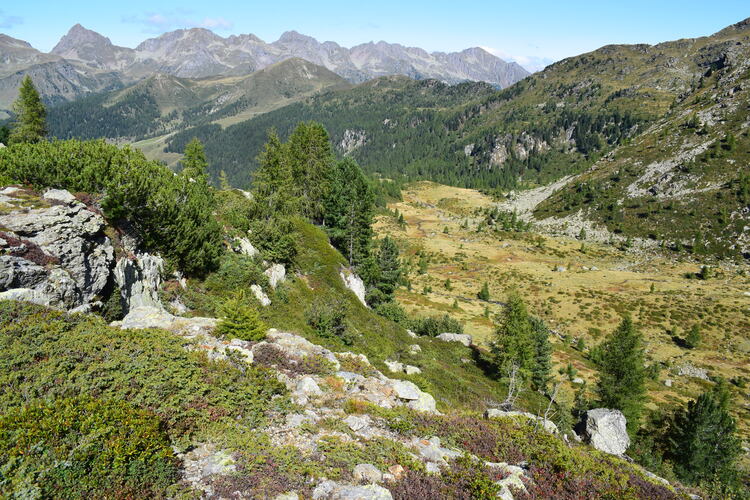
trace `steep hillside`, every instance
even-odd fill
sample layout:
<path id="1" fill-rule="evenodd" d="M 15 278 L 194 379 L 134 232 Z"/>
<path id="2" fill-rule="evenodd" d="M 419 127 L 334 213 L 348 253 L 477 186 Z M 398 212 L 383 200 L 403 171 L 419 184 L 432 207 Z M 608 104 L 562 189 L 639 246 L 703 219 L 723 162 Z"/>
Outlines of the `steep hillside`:
<path id="1" fill-rule="evenodd" d="M 51 134 L 59 138 L 101 138 L 136 140 L 162 136 L 187 127 L 216 122 L 224 124 L 240 121 L 285 105 L 325 89 L 347 88 L 348 84 L 340 77 L 324 68 L 300 59 L 289 59 L 247 76 L 194 80 L 161 74 L 150 77 L 124 89 L 94 96 L 50 108 L 48 118 Z"/>
<path id="2" fill-rule="evenodd" d="M 575 178 L 536 208 L 535 215 L 539 218 L 583 218 L 592 220 L 613 232 L 643 238 L 652 245 L 659 245 L 678 251 L 687 250 L 697 256 L 712 255 L 750 257 L 750 242 L 748 230 L 750 223 L 750 115 L 747 104 L 750 94 L 750 60 L 747 48 L 750 37 L 750 23 L 746 21 L 716 34 L 721 44 L 700 46 L 695 62 L 703 70 L 697 80 L 676 99 L 669 112 L 629 144 L 616 149 L 598 162 L 587 172 Z"/>

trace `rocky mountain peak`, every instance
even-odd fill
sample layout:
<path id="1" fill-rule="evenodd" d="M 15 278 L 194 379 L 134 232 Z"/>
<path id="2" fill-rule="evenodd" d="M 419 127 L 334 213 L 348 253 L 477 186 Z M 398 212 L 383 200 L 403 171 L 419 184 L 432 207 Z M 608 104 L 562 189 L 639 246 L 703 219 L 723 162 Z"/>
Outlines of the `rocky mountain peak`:
<path id="1" fill-rule="evenodd" d="M 80 24 L 76 24 L 69 30 L 67 34 L 62 37 L 56 46 L 52 49 L 51 53 L 58 55 L 64 56 L 68 53 L 76 51 L 83 46 L 98 46 L 111 47 L 113 45 L 110 39 L 94 31 L 87 29 Z"/>

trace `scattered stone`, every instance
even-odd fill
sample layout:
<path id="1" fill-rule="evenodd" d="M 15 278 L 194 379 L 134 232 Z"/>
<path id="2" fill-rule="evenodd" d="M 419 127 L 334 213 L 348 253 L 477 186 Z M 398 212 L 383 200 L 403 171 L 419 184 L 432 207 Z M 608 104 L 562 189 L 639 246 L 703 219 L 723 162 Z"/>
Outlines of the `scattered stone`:
<path id="1" fill-rule="evenodd" d="M 264 307 L 271 305 L 271 301 L 269 297 L 265 293 L 259 285 L 255 284 L 250 286 L 250 288 L 256 298 L 260 303 Z"/>
<path id="2" fill-rule="evenodd" d="M 316 381 L 310 376 L 303 376 L 299 381 L 296 386 L 295 393 L 296 396 L 314 397 L 322 395 L 323 393 Z"/>
<path id="3" fill-rule="evenodd" d="M 673 380 L 671 379 L 665 379 L 664 381 L 664 385 L 667 387 L 672 387 L 673 383 Z"/>
<path id="4" fill-rule="evenodd" d="M 407 329 L 406 331 L 409 336 L 413 338 L 417 338 L 419 336 L 416 333 L 411 330 Z"/>
<path id="5" fill-rule="evenodd" d="M 581 385 L 585 383 L 586 382 L 582 379 L 583 378 L 577 377 L 572 380 L 573 385 L 574 384 Z"/>
<path id="6" fill-rule="evenodd" d="M 356 432 L 361 431 L 369 427 L 371 422 L 369 416 L 366 415 L 362 416 L 351 415 L 347 417 L 342 421 L 353 431 Z"/>
<path id="7" fill-rule="evenodd" d="M 630 444 L 630 440 L 626 428 L 626 420 L 623 414 L 618 410 L 614 410 L 602 408 L 587 411 L 583 419 L 576 428 L 577 432 L 582 435 L 584 441 L 601 451 L 620 456 L 624 454 Z"/>
<path id="8" fill-rule="evenodd" d="M 204 492 L 206 497 L 213 497 L 213 489 L 211 485 L 211 480 L 213 476 L 230 474 L 236 471 L 236 465 L 230 453 L 225 450 L 217 450 L 213 444 L 202 444 L 183 454 L 176 454 L 183 464 L 182 470 L 183 480 L 195 488 Z"/>
<path id="9" fill-rule="evenodd" d="M 387 361 L 387 360 L 383 362 L 392 373 L 400 373 L 404 371 L 404 366 L 402 363 L 395 361 Z"/>
<path id="10" fill-rule="evenodd" d="M 408 375 L 412 375 L 421 374 L 421 369 L 415 366 L 409 365 L 404 365 L 404 372 Z"/>
<path id="11" fill-rule="evenodd" d="M 710 380 L 708 373 L 706 369 L 696 367 L 690 363 L 685 363 L 677 368 L 677 374 L 681 376 L 687 376 L 701 379 L 706 381 Z"/>
<path id="12" fill-rule="evenodd" d="M 383 479 L 383 475 L 378 468 L 371 464 L 358 464 L 353 471 L 353 476 L 356 481 L 369 483 L 373 484 L 381 482 Z"/>
<path id="13" fill-rule="evenodd" d="M 469 347 L 473 344 L 473 340 L 471 335 L 466 334 L 446 333 L 442 333 L 435 338 L 447 342 L 457 342 L 461 343 L 467 347 Z"/>
<path id="14" fill-rule="evenodd" d="M 409 346 L 409 350 L 410 354 L 414 355 L 418 353 L 421 353 L 422 350 L 420 345 L 414 344 Z"/>
<path id="15" fill-rule="evenodd" d="M 275 290 L 279 284 L 285 281 L 286 274 L 286 270 L 284 264 L 274 264 L 264 271 L 264 273 L 268 278 L 270 287 Z"/>
<path id="16" fill-rule="evenodd" d="M 557 266 L 554 271 L 562 273 L 567 271 L 567 268 L 564 266 Z"/>
<path id="17" fill-rule="evenodd" d="M 403 476 L 405 473 L 404 467 L 398 464 L 396 464 L 391 466 L 388 469 L 389 473 L 393 475 L 393 476 L 396 480 L 400 480 Z"/>

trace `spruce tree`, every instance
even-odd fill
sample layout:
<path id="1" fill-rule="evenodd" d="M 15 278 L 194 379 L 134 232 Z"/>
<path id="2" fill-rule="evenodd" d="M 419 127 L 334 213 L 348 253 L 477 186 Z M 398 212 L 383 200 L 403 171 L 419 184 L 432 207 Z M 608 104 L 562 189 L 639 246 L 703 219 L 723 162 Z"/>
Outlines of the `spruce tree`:
<path id="1" fill-rule="evenodd" d="M 13 105 L 13 111 L 17 115 L 9 138 L 9 143 L 34 143 L 42 141 L 47 136 L 46 117 L 46 111 L 39 94 L 34 85 L 30 76 L 26 75 L 24 78 L 19 89 L 19 96 Z"/>
<path id="2" fill-rule="evenodd" d="M 550 373 L 552 365 L 551 361 L 552 347 L 549 341 L 549 330 L 544 321 L 532 315 L 529 319 L 532 327 L 532 336 L 534 352 L 534 361 L 531 370 L 531 384 L 534 389 L 542 392 L 546 392 L 548 388 L 548 384 L 551 379 Z"/>
<path id="3" fill-rule="evenodd" d="M 688 332 L 687 336 L 685 338 L 685 345 L 690 349 L 694 349 L 700 344 L 701 338 L 700 328 L 698 324 L 694 324 Z"/>
<path id="4" fill-rule="evenodd" d="M 490 294 L 487 282 L 484 282 L 482 287 L 480 291 L 479 291 L 477 295 L 478 299 L 482 300 L 483 301 L 489 301 L 490 299 Z"/>
<path id="5" fill-rule="evenodd" d="M 222 317 L 216 329 L 216 333 L 228 339 L 235 338 L 248 341 L 259 341 L 266 337 L 267 326 L 261 319 L 258 311 L 247 304 L 244 294 L 241 292 L 234 297 L 226 301 L 221 310 Z"/>
<path id="6" fill-rule="evenodd" d="M 363 277 L 369 288 L 367 298 L 367 303 L 374 307 L 381 303 L 392 301 L 396 290 L 402 278 L 402 272 L 399 249 L 396 244 L 391 238 L 386 236 L 379 244 L 379 250 L 376 256 L 371 257 L 364 265 L 362 269 Z"/>
<path id="7" fill-rule="evenodd" d="M 197 182 L 198 181 L 207 182 L 208 178 L 208 164 L 204 150 L 203 144 L 197 138 L 193 138 L 186 146 L 183 154 L 182 165 L 182 175 Z"/>
<path id="8" fill-rule="evenodd" d="M 324 215 L 324 201 L 327 197 L 334 171 L 335 158 L 333 152 L 328 133 L 320 123 L 314 122 L 298 124 L 287 142 L 291 172 L 304 215 L 316 223 L 322 223 Z"/>
<path id="9" fill-rule="evenodd" d="M 645 369 L 643 340 L 642 336 L 635 327 L 630 316 L 625 316 L 619 326 L 601 345 L 597 347 L 596 358 L 599 370 L 599 377 L 596 389 L 599 404 L 603 407 L 620 410 L 627 419 L 628 432 L 632 434 L 638 428 L 646 391 L 645 385 L 646 375 Z"/>
<path id="10" fill-rule="evenodd" d="M 374 196 L 371 188 L 361 169 L 353 159 L 347 158 L 336 164 L 327 196 L 324 205 L 325 210 L 324 221 L 332 244 L 343 253 L 351 265 L 358 265 L 364 262 L 369 256 L 373 233 L 371 228 L 374 209 Z"/>
<path id="11" fill-rule="evenodd" d="M 496 328 L 492 345 L 492 351 L 495 364 L 501 374 L 505 375 L 511 371 L 514 365 L 518 367 L 520 375 L 524 378 L 529 378 L 533 369 L 535 353 L 532 326 L 526 307 L 518 293 L 513 292 L 509 295 L 501 324 Z"/>
<path id="12" fill-rule="evenodd" d="M 729 412 L 730 393 L 725 381 L 721 380 L 712 389 L 704 393 L 695 400 L 689 402 L 686 408 L 676 411 L 667 434 L 668 449 L 667 456 L 675 465 L 675 471 L 681 479 L 696 484 L 700 482 L 717 480 L 723 483 L 731 483 L 735 477 L 735 462 L 741 452 L 740 442 L 736 434 L 736 424 Z"/>

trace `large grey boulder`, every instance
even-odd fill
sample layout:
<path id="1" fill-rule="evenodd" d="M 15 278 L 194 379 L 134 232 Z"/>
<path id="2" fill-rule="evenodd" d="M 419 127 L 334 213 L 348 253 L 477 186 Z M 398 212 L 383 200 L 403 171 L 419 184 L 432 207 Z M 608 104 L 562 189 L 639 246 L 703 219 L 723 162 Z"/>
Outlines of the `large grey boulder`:
<path id="1" fill-rule="evenodd" d="M 584 441 L 601 451 L 619 456 L 624 454 L 630 444 L 630 439 L 627 432 L 626 425 L 626 420 L 623 414 L 618 410 L 600 408 L 587 411 L 581 422 L 577 426 L 576 431 L 583 437 Z"/>
<path id="2" fill-rule="evenodd" d="M 6 255 L 0 266 L 0 292 L 6 292 L 5 297 L 25 295 L 37 303 L 64 309 L 72 309 L 87 305 L 98 298 L 109 282 L 114 256 L 114 249 L 108 237 L 104 234 L 105 222 L 102 216 L 89 210 L 65 190 L 50 190 L 39 204 L 54 203 L 50 206 L 28 209 L 21 204 L 26 200 L 19 197 L 22 190 L 5 188 L 6 203 L 11 210 L 0 216 L 0 226 L 7 235 L 3 240 L 6 248 L 10 248 L 10 241 L 19 240 L 26 243 L 14 244 L 16 256 Z M 34 292 L 18 292 L 13 289 L 28 289 Z M 39 257 L 47 259 L 49 263 L 38 261 Z"/>

